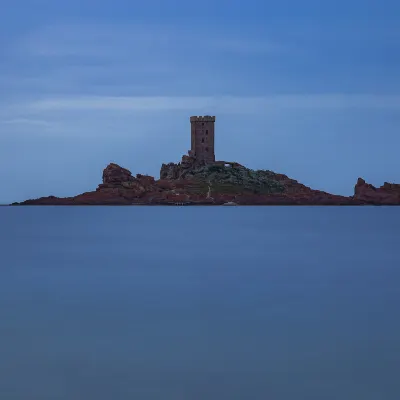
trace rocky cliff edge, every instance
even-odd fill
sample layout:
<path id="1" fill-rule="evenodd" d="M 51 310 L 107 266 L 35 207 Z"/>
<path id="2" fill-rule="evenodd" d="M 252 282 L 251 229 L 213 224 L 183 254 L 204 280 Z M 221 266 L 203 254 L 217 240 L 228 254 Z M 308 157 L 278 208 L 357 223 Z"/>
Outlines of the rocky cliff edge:
<path id="1" fill-rule="evenodd" d="M 12 205 L 221 205 L 225 204 L 250 205 L 365 205 L 369 204 L 386 205 L 400 205 L 400 185 L 386 183 L 378 189 L 366 183 L 363 179 L 359 178 L 355 188 L 354 196 L 349 197 L 330 194 L 322 191 L 314 190 L 290 178 L 285 175 L 266 170 L 251 170 L 238 163 L 220 161 L 209 165 L 197 164 L 195 159 L 184 155 L 181 162 L 176 164 L 172 163 L 162 165 L 159 179 L 150 176 L 138 174 L 134 177 L 130 171 L 114 163 L 109 164 L 104 170 L 102 182 L 95 191 L 87 192 L 74 197 L 60 198 L 52 196 L 29 200 Z"/>

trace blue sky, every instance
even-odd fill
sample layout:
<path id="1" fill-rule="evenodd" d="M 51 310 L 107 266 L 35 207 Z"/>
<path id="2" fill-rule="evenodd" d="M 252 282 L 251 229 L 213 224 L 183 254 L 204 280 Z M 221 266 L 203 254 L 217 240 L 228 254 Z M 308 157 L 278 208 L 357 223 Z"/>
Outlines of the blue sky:
<path id="1" fill-rule="evenodd" d="M 179 161 L 190 145 L 189 115 L 216 115 L 216 155 L 218 159 L 241 162 L 249 167 L 267 169 L 286 174 L 313 188 L 350 196 L 359 175 L 377 186 L 385 181 L 400 182 L 400 26 L 400 3 L 396 1 L 341 0 L 333 1 L 296 0 L 264 1 L 207 0 L 200 2 L 178 0 L 112 1 L 2 0 L 0 20 L 0 204 L 48 195 L 67 196 L 94 189 L 101 180 L 102 169 L 110 162 L 116 162 L 135 173 L 145 173 L 157 176 L 162 162 Z"/>

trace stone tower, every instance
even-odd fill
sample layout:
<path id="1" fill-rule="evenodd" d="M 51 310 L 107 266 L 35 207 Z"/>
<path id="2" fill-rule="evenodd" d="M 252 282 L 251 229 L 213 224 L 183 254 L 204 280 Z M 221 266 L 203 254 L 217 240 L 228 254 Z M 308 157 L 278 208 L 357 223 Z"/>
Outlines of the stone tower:
<path id="1" fill-rule="evenodd" d="M 214 130 L 215 116 L 190 116 L 191 128 L 191 150 L 189 151 L 189 155 L 196 158 L 196 161 L 207 163 L 211 163 L 215 162 L 214 139 Z"/>

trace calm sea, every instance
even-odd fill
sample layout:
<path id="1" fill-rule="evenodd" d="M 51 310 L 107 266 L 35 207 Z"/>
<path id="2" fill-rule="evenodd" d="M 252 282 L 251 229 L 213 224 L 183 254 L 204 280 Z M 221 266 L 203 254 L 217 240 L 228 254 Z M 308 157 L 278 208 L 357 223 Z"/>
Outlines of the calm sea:
<path id="1" fill-rule="evenodd" d="M 0 215 L 0 400 L 123 400 L 127 399 L 192 400 L 400 400 L 400 208 L 249 207 L 19 207 L 11 208 L 1 207 Z"/>

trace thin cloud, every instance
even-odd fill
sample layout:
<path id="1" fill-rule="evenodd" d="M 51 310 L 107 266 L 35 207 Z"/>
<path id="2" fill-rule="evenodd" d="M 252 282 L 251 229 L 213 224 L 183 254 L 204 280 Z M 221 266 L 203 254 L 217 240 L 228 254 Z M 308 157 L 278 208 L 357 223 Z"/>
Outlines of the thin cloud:
<path id="1" fill-rule="evenodd" d="M 9 125 L 28 125 L 35 126 L 48 127 L 52 127 L 55 125 L 54 124 L 44 120 L 31 119 L 25 118 L 16 118 L 14 119 L 5 120 L 1 121 L 0 119 L 0 124 Z"/>
<path id="2" fill-rule="evenodd" d="M 287 46 L 269 41 L 245 40 L 241 39 L 217 39 L 212 42 L 212 46 L 216 49 L 220 50 L 234 53 L 253 54 L 258 54 L 275 53 L 285 51 L 286 47 Z"/>
<path id="3" fill-rule="evenodd" d="M 144 111 L 203 110 L 205 109 L 228 113 L 254 113 L 265 112 L 269 110 L 292 109 L 347 109 L 351 108 L 372 109 L 400 109 L 400 95 L 328 94 L 301 94 L 299 95 L 275 95 L 259 97 L 242 97 L 226 96 L 204 97 L 195 96 L 191 97 L 145 96 L 130 97 L 86 96 L 52 98 L 36 101 L 27 105 L 27 109 L 33 112 L 38 112 L 60 110 L 66 111 L 71 110 L 93 110 Z"/>
<path id="4" fill-rule="evenodd" d="M 66 24 L 62 25 L 52 25 L 44 27 L 24 37 L 19 43 L 19 52 L 33 56 L 54 57 L 107 57 L 111 55 L 115 57 L 132 57 L 132 51 L 143 51 L 147 53 L 156 53 L 160 51 L 171 51 L 181 53 L 194 48 L 198 51 L 225 51 L 237 53 L 264 53 L 281 51 L 285 47 L 281 44 L 264 40 L 260 40 L 256 37 L 252 36 L 237 38 L 232 38 L 228 32 L 222 33 L 215 31 L 197 32 L 184 27 L 160 26 L 137 24 L 126 26 L 122 25 L 98 24 L 72 25 Z"/>

